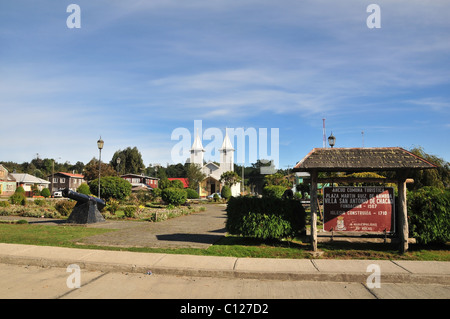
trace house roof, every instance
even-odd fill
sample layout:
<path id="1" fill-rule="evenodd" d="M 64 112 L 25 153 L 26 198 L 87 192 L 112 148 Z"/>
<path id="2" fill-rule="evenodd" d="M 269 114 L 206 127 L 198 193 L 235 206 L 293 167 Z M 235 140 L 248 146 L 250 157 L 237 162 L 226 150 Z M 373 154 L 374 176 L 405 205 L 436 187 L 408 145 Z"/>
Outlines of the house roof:
<path id="1" fill-rule="evenodd" d="M 125 174 L 120 176 L 121 178 L 128 177 L 132 177 L 143 178 L 150 179 L 159 180 L 159 178 L 153 177 L 143 175 L 128 173 L 130 174 Z"/>
<path id="2" fill-rule="evenodd" d="M 8 171 L 1 163 L 0 166 L 0 181 L 6 180 L 4 181 L 8 180 L 8 175 L 9 177 Z"/>
<path id="3" fill-rule="evenodd" d="M 184 188 L 187 188 L 189 186 L 189 182 L 188 178 L 169 178 L 167 179 L 171 181 L 174 180 L 180 180 L 183 184 Z"/>
<path id="4" fill-rule="evenodd" d="M 23 173 L 10 173 L 10 177 L 11 175 L 15 180 L 16 182 L 20 183 L 39 184 L 50 184 L 50 182 L 46 180 L 39 178 L 29 174 Z"/>
<path id="5" fill-rule="evenodd" d="M 411 169 L 424 169 L 437 168 L 435 165 L 416 155 L 399 147 L 390 147 L 386 148 L 315 148 L 294 166 L 294 171 L 309 171 L 313 170 L 324 171 L 374 171 L 378 170 L 383 171 L 388 170 Z"/>
<path id="6" fill-rule="evenodd" d="M 80 174 L 76 174 L 64 172 L 56 172 L 58 173 L 54 173 L 57 174 L 64 175 L 69 177 L 78 178 L 84 178 L 84 175 Z M 49 178 L 51 176 L 50 174 Z"/>
<path id="7" fill-rule="evenodd" d="M 219 165 L 211 161 L 207 163 L 202 167 L 206 167 L 211 168 L 209 167 L 213 166 L 217 169 L 221 168 L 220 167 Z"/>

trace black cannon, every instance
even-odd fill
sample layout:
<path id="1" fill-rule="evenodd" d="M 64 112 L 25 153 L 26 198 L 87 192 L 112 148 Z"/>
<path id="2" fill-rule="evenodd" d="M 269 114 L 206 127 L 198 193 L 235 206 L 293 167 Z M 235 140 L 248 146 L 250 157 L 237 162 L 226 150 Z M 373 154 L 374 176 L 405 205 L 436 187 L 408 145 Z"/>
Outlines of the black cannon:
<path id="1" fill-rule="evenodd" d="M 83 224 L 91 223 L 104 222 L 105 220 L 101 214 L 99 210 L 103 209 L 106 205 L 104 201 L 98 198 L 75 192 L 70 190 L 67 188 L 62 191 L 63 196 L 78 201 L 74 208 L 67 220 L 68 223 L 72 223 Z"/>

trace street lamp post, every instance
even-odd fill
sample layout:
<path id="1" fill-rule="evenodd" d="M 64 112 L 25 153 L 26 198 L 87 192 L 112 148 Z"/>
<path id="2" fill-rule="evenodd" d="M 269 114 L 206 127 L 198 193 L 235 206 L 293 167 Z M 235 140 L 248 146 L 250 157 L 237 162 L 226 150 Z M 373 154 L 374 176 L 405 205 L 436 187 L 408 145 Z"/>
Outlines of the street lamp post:
<path id="1" fill-rule="evenodd" d="M 104 145 L 104 141 L 101 139 L 101 135 L 100 138 L 97 142 L 97 144 L 99 151 L 99 172 L 98 189 L 98 198 L 100 198 L 100 187 L 101 169 L 101 151 Z"/>
<path id="2" fill-rule="evenodd" d="M 328 137 L 328 141 L 331 148 L 333 148 L 333 147 L 335 144 L 336 139 L 333 135 L 331 131 L 331 135 Z"/>
<path id="3" fill-rule="evenodd" d="M 118 156 L 116 160 L 117 166 L 117 170 L 119 177 L 120 175 L 120 166 L 121 158 L 119 157 Z"/>

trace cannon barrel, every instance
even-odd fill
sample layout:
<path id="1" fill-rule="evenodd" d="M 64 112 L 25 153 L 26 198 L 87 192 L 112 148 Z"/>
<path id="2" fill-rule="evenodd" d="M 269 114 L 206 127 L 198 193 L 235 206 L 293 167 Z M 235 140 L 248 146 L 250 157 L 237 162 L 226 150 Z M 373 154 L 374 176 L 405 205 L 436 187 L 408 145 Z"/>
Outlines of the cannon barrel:
<path id="1" fill-rule="evenodd" d="M 91 200 L 91 201 L 95 201 L 99 210 L 103 209 L 106 205 L 104 201 L 98 198 L 83 194 L 75 192 L 67 188 L 62 191 L 63 196 L 67 198 L 69 198 L 75 200 L 80 203 L 86 203 Z"/>

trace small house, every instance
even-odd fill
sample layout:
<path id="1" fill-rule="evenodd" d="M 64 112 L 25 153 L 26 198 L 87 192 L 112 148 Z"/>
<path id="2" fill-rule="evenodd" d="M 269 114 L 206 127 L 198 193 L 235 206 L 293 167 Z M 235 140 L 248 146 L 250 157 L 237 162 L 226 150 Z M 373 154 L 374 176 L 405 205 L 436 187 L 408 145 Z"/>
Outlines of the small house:
<path id="1" fill-rule="evenodd" d="M 48 178 L 51 183 L 50 189 L 52 194 L 56 191 L 60 191 L 66 188 L 71 189 L 69 190 L 75 191 L 82 184 L 87 182 L 84 179 L 84 175 L 80 174 L 62 172 L 58 172 L 48 176 Z"/>
<path id="2" fill-rule="evenodd" d="M 158 183 L 159 179 L 155 177 L 151 177 L 143 175 L 133 174 L 126 174 L 119 176 L 123 179 L 126 180 L 131 183 L 132 187 L 132 190 L 135 191 L 141 189 L 153 189 L 158 188 Z"/>
<path id="3" fill-rule="evenodd" d="M 16 183 L 14 179 L 10 175 L 8 171 L 4 166 L 0 164 L 0 196 L 10 196 L 15 193 L 16 187 Z"/>
<path id="4" fill-rule="evenodd" d="M 9 175 L 15 180 L 16 186 L 17 187 L 21 187 L 24 189 L 25 193 L 26 196 L 30 197 L 34 195 L 33 192 L 35 190 L 41 191 L 45 188 L 49 188 L 50 181 L 45 180 L 37 177 L 26 173 L 10 173 Z"/>

